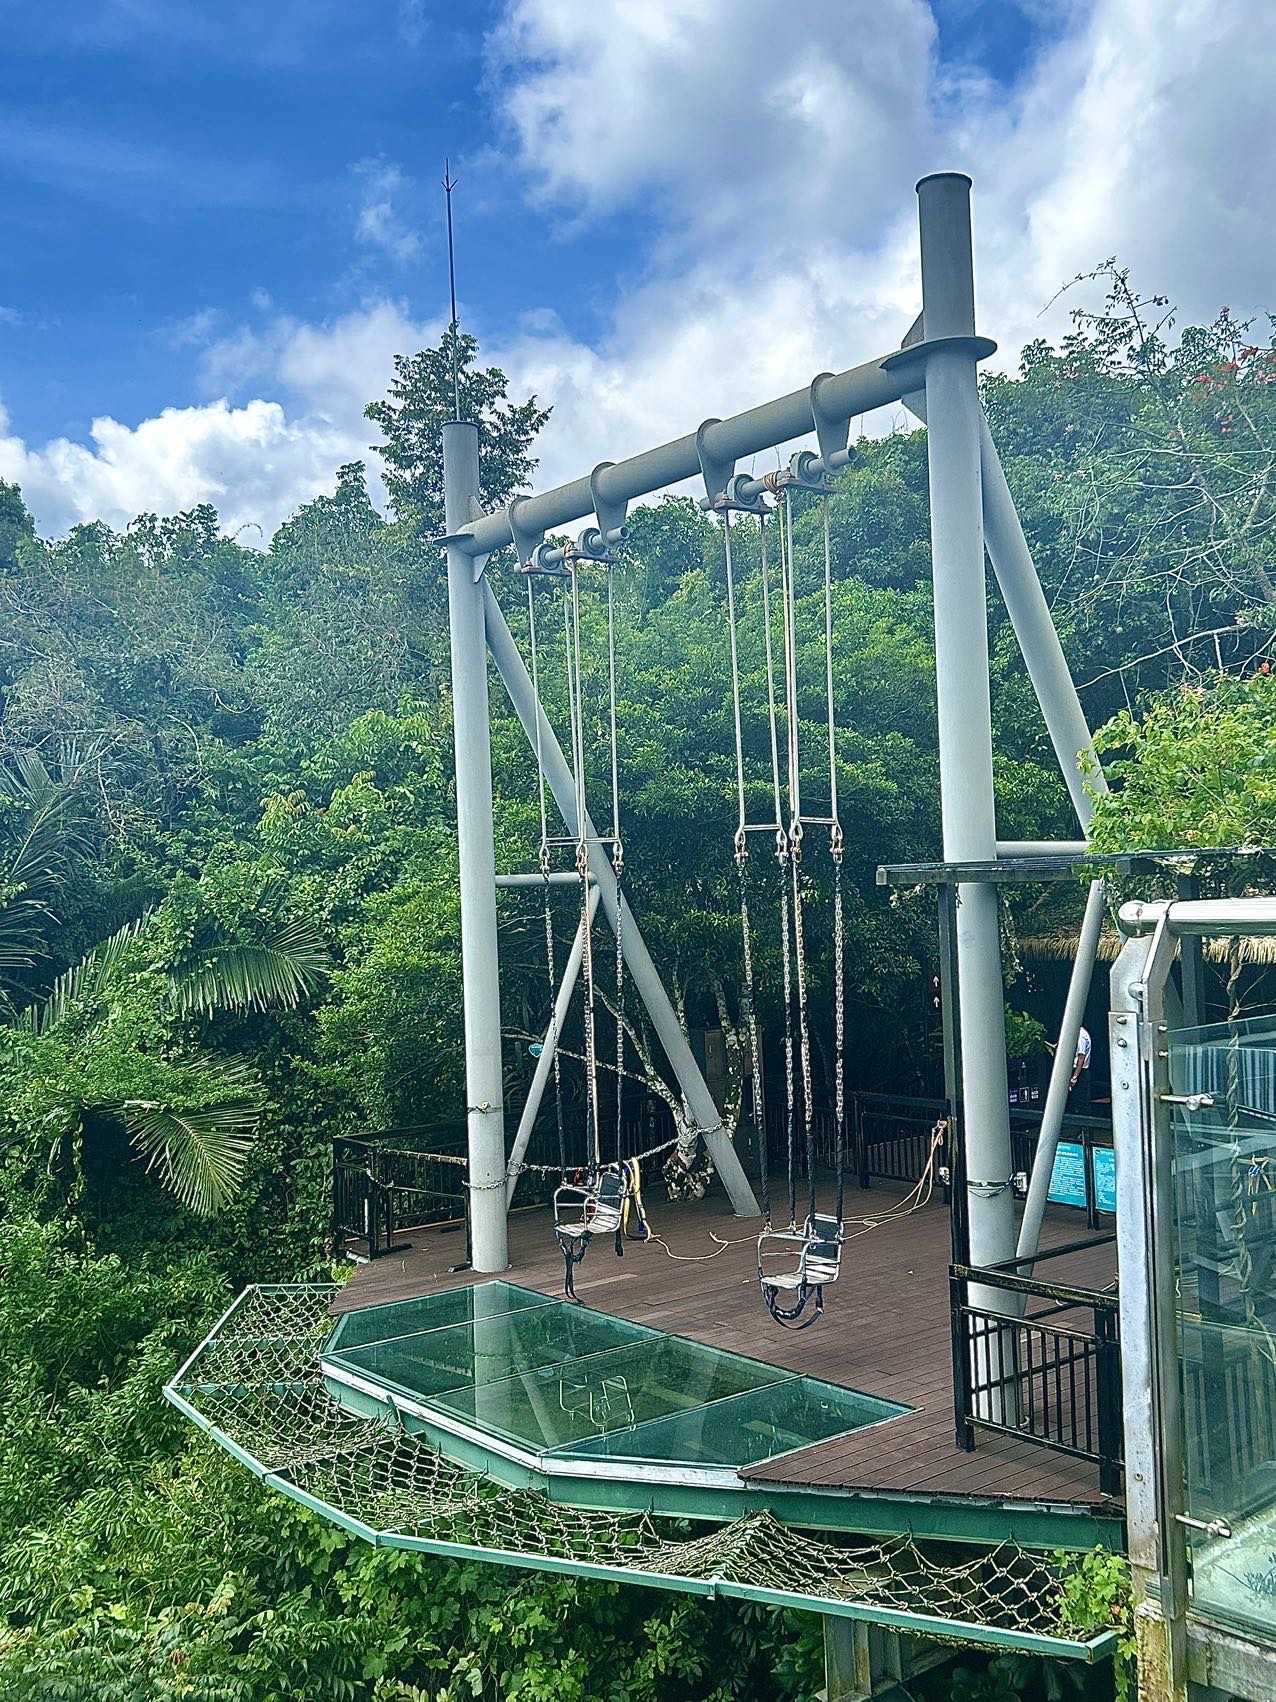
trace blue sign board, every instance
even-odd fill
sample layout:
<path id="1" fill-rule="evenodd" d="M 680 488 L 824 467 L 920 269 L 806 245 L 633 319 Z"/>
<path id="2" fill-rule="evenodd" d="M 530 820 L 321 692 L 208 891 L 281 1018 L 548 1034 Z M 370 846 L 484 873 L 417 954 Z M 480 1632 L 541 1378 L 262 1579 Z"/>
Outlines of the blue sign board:
<path id="1" fill-rule="evenodd" d="M 1084 1208 L 1086 1201 L 1084 1148 L 1078 1143 L 1061 1142 L 1057 1149 L 1048 1198 L 1051 1202 Z M 1092 1150 L 1096 1206 L 1099 1211 L 1114 1213 L 1116 1209 L 1116 1186 L 1114 1153 L 1111 1148 L 1097 1147 Z"/>

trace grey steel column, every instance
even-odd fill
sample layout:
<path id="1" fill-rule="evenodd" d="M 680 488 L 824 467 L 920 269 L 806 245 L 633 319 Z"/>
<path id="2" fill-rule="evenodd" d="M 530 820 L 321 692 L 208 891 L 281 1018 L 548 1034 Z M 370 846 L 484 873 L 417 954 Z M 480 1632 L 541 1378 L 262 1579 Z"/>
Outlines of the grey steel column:
<path id="1" fill-rule="evenodd" d="M 680 1086 L 690 1114 L 700 1130 L 737 1216 L 759 1216 L 759 1207 L 731 1140 L 722 1128 L 721 1117 L 627 903 L 619 896 L 613 869 L 591 823 L 586 822 L 590 871 L 599 886 L 602 907 L 614 932 L 620 924 L 625 961 Z M 573 776 L 553 729 L 533 691 L 532 682 L 495 597 L 484 577 L 482 590 L 489 649 L 531 745 L 540 751 L 546 778 L 569 833 L 578 834 Z"/>
<path id="2" fill-rule="evenodd" d="M 1085 1007 L 1088 998 L 1106 906 L 1103 880 L 1091 882 L 1058 1038 L 1019 1235 L 1017 1253 L 1021 1259 L 1037 1253 L 1070 1084 Z"/>
<path id="3" fill-rule="evenodd" d="M 980 409 L 981 486 L 986 549 L 1079 821 L 1088 831 L 1093 809 L 1085 784 L 1098 793 L 1107 792 L 1107 781 L 1093 753 L 1092 737 L 985 417 Z M 924 392 L 914 392 L 905 398 L 906 405 L 926 424 L 927 414 Z M 1006 841 L 1000 848 L 1000 855 L 1025 855 Z M 1090 773 L 1084 775 L 1078 757 L 1085 752 Z"/>
<path id="4" fill-rule="evenodd" d="M 1117 1188 L 1117 1237 L 1124 1420 L 1127 1548 L 1132 1573 L 1141 1696 L 1184 1702 L 1187 1692 L 1186 1610 L 1188 1597 L 1184 1511 L 1183 1427 L 1177 1341 L 1173 1196 L 1168 1110 L 1158 1096 L 1169 1087 L 1164 1038 L 1158 1024 L 1174 944 L 1165 925 L 1166 904 L 1141 905 L 1138 920 L 1123 908 L 1123 926 L 1155 925 L 1155 931 L 1128 938 L 1111 975 L 1112 1102 Z"/>
<path id="5" fill-rule="evenodd" d="M 446 548 L 455 752 L 466 1068 L 469 1197 L 472 1265 L 477 1272 L 497 1272 L 508 1268 L 503 1110 L 503 1084 L 486 638 L 480 587 L 474 583 L 472 558 L 454 543 Z M 472 423 L 450 422 L 443 427 L 445 515 L 449 536 L 471 519 L 471 501 L 478 496 L 478 431 Z"/>
<path id="6" fill-rule="evenodd" d="M 1093 809 L 1085 788 L 1086 780 L 1095 792 L 1106 792 L 1107 782 L 1093 755 L 1092 739 L 982 407 L 979 411 L 979 436 L 984 526 L 989 557 L 1080 823 L 1088 831 Z M 1084 777 L 1077 758 L 1085 752 L 1092 770 Z"/>
<path id="7" fill-rule="evenodd" d="M 585 939 L 585 928 L 583 918 L 577 929 L 555 998 L 553 1013 L 542 1044 L 509 1157 L 506 1191 L 507 1206 L 512 1206 L 519 1179 L 519 1169 L 526 1154 L 557 1049 L 557 1041 L 567 1021 L 571 1002 L 583 959 Z M 591 881 L 587 901 L 591 924 L 599 904 L 599 887 Z"/>
<path id="8" fill-rule="evenodd" d="M 925 366 L 936 642 L 936 668 L 944 857 L 950 861 L 991 861 L 996 855 L 980 454 L 981 411 L 976 380 L 975 329 L 969 178 L 956 173 L 924 177 L 918 186 L 925 341 L 953 338 L 952 346 L 931 349 Z M 995 886 L 968 882 L 957 889 L 957 944 L 961 1054 L 971 1263 L 979 1266 L 1014 1257 L 1015 1235 L 998 900 Z M 979 1291 L 977 1302 L 1004 1311 L 996 1292 Z"/>

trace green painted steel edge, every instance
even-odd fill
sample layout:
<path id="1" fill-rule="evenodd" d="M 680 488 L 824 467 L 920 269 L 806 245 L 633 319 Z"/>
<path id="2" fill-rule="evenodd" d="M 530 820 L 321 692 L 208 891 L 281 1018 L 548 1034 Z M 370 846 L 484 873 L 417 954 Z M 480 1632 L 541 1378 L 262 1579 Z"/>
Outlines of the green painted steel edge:
<path id="1" fill-rule="evenodd" d="M 474 1560 L 510 1567 L 560 1573 L 664 1589 L 701 1596 L 741 1599 L 771 1606 L 839 1616 L 892 1627 L 916 1635 L 1093 1663 L 1113 1653 L 1116 1632 L 1105 1632 L 1085 1642 L 946 1619 L 718 1579 L 698 1579 L 635 1568 L 610 1566 L 567 1556 L 552 1557 L 479 1547 L 375 1529 L 297 1486 L 282 1472 L 272 1471 L 205 1419 L 171 1383 L 162 1390 L 168 1400 L 261 1482 L 371 1546 Z M 738 1509 L 738 1497 L 729 1496 L 724 1499 Z"/>
<path id="2" fill-rule="evenodd" d="M 373 1529 L 296 1486 L 279 1473 L 265 1473 L 261 1481 L 373 1546 L 534 1570 L 663 1589 L 705 1597 L 741 1599 L 769 1606 L 838 1616 L 888 1626 L 910 1634 L 1092 1663 L 1111 1655 L 1116 1645 L 1116 1632 L 1105 1632 L 1086 1642 L 905 1612 L 901 1610 L 843 1602 L 835 1599 L 745 1584 L 718 1578 L 702 1579 L 591 1562 L 571 1556 L 552 1557 L 475 1546 Z"/>
<path id="3" fill-rule="evenodd" d="M 267 1474 L 267 1468 L 226 1434 L 207 1420 L 181 1393 L 173 1384 L 163 1387 L 163 1396 L 206 1435 L 229 1453 L 256 1477 L 262 1480 Z"/>
<path id="4" fill-rule="evenodd" d="M 665 1485 L 615 1479 L 576 1478 L 558 1474 L 533 1480 L 533 1485 L 555 1503 L 612 1512 L 649 1512 L 660 1516 L 729 1521 L 747 1512 L 768 1511 L 787 1524 L 853 1535 L 907 1535 L 920 1539 L 962 1541 L 996 1546 L 1009 1540 L 1024 1548 L 1085 1551 L 1099 1544 L 1123 1552 L 1123 1527 L 1119 1516 L 1106 1517 L 1086 1509 L 1073 1510 L 1070 1504 L 1024 1504 L 824 1489 L 803 1489 L 746 1481 L 740 1490 Z M 457 1439 L 440 1434 L 441 1451 L 451 1456 Z M 504 1477 L 499 1467 L 490 1475 Z"/>

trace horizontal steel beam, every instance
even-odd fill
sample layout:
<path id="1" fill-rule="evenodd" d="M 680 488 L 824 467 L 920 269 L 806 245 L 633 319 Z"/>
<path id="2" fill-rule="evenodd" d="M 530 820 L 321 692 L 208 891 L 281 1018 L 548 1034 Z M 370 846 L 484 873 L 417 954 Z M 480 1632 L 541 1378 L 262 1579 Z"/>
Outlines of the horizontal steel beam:
<path id="1" fill-rule="evenodd" d="M 1276 934 L 1276 897 L 1245 898 L 1191 901 L 1128 902 L 1120 908 L 1120 923 L 1126 934 L 1141 935 L 1152 933 L 1163 918 L 1169 935 L 1242 936 L 1266 936 Z"/>
<path id="2" fill-rule="evenodd" d="M 495 884 L 498 889 L 542 888 L 547 885 L 556 886 L 571 886 L 579 888 L 581 875 L 573 871 L 554 871 L 547 874 L 533 873 L 498 874 L 495 878 Z"/>
<path id="3" fill-rule="evenodd" d="M 818 389 L 818 407 L 823 420 L 840 419 L 848 423 L 857 416 L 894 403 L 918 383 L 914 367 L 888 370 L 887 364 L 899 351 L 893 352 L 838 374 L 823 375 L 811 385 L 726 419 L 705 422 L 701 429 L 617 463 L 603 465 L 591 474 L 516 503 L 518 531 L 530 538 L 596 513 L 596 503 L 617 508 L 701 473 L 702 460 L 719 467 L 817 431 L 812 392 Z M 455 535 L 458 546 L 476 556 L 485 555 L 514 542 L 508 511 L 478 518 Z"/>
<path id="4" fill-rule="evenodd" d="M 996 842 L 997 857 L 1013 859 L 1037 856 L 1060 856 L 1083 857 L 1088 853 L 1088 842 L 1082 839 L 1072 840 L 1000 840 Z"/>

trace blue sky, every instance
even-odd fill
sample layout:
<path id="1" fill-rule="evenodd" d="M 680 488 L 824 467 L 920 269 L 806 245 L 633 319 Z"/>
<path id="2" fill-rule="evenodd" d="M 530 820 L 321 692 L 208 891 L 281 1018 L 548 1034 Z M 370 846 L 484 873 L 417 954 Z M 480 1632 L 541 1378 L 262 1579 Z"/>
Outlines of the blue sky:
<path id="1" fill-rule="evenodd" d="M 45 531 L 100 513 L 119 525 L 135 510 L 217 500 L 229 523 L 262 536 L 369 440 L 358 409 L 386 386 L 391 357 L 435 335 L 447 296 L 439 180 L 445 153 L 457 171 L 462 313 L 518 384 L 559 405 L 545 442 L 545 474 L 557 477 L 896 343 L 913 301 L 912 181 L 923 170 L 958 163 L 976 174 L 983 322 L 1010 353 L 1044 324 L 1036 315 L 1063 278 L 1117 251 L 1197 311 L 1261 305 L 1271 257 L 1262 181 L 1271 175 L 1272 8 L 1238 0 L 808 0 L 798 25 L 777 31 L 775 5 L 756 0 L 284 0 L 54 0 L 0 0 L 0 180 L 7 238 L 0 252 L 0 476 L 19 477 Z"/>

